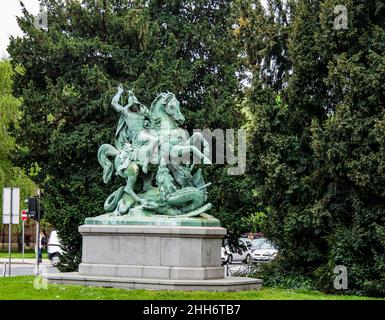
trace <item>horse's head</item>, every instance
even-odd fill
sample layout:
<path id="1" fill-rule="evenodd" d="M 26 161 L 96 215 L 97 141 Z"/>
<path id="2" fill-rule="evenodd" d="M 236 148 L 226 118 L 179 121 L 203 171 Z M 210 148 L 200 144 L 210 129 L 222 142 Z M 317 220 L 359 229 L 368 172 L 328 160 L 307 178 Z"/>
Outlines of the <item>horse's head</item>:
<path id="1" fill-rule="evenodd" d="M 180 103 L 177 99 L 173 93 L 168 92 L 166 93 L 162 93 L 157 97 L 153 103 L 152 108 L 153 110 L 155 106 L 157 106 L 161 105 L 162 106 L 164 111 L 178 123 L 182 123 L 186 120 L 180 110 Z"/>
<path id="2" fill-rule="evenodd" d="M 183 115 L 180 110 L 180 103 L 177 99 L 173 93 L 167 93 L 166 100 L 165 110 L 167 114 L 168 114 L 172 117 L 178 122 L 180 123 L 184 123 L 185 119 Z"/>

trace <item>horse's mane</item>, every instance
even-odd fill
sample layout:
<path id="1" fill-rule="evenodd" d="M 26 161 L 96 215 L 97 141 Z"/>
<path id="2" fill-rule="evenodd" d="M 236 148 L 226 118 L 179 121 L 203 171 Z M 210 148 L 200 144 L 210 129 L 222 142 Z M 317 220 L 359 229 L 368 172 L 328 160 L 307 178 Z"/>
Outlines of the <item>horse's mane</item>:
<path id="1" fill-rule="evenodd" d="M 150 109 L 150 113 L 154 113 L 153 112 L 155 108 L 155 104 L 156 105 L 160 98 L 167 98 L 167 102 L 171 100 L 171 99 L 176 96 L 172 93 L 168 91 L 166 93 L 162 93 L 158 94 L 154 100 L 151 104 Z"/>

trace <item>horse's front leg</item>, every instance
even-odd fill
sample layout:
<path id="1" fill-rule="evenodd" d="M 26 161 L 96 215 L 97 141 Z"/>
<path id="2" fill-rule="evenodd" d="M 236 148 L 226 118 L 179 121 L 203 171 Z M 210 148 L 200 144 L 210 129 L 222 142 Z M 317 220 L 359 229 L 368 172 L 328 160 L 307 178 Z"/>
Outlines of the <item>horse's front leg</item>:
<path id="1" fill-rule="evenodd" d="M 188 160 L 189 159 L 191 154 L 197 158 L 198 158 L 200 162 L 197 162 L 193 160 L 193 163 L 195 163 L 212 164 L 211 160 L 196 147 L 191 145 L 176 145 L 171 149 L 170 156 L 173 158 L 182 158 L 182 163 L 185 158 L 186 160 L 185 156 L 189 156 Z"/>
<path id="2" fill-rule="evenodd" d="M 200 144 L 201 145 L 203 145 L 203 153 L 207 158 L 211 158 L 210 146 L 209 144 L 201 132 L 194 132 L 190 138 L 185 142 L 186 146 L 188 144 L 192 146 L 196 146 L 196 144 L 197 140 Z"/>
<path id="3" fill-rule="evenodd" d="M 158 163 L 158 157 L 159 139 L 146 132 L 141 132 L 139 136 L 139 140 L 144 142 L 148 142 L 148 146 L 145 146 L 147 152 L 143 155 L 143 159 L 141 159 L 143 166 L 142 164 L 142 169 L 145 174 L 149 173 L 148 172 L 148 165 L 153 158 L 156 157 L 155 163 Z"/>

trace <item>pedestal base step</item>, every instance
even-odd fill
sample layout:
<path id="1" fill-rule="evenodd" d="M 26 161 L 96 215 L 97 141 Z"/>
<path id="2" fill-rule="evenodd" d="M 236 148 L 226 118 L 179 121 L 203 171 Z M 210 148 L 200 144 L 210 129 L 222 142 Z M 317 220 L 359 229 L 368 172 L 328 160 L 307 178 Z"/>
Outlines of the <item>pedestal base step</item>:
<path id="1" fill-rule="evenodd" d="M 179 280 L 199 280 L 218 279 L 222 279 L 224 274 L 224 268 L 220 266 L 221 267 L 181 267 L 159 266 L 122 265 L 86 263 L 81 263 L 79 266 L 79 275 L 92 276 L 113 277 L 136 278 L 149 278 Z"/>
<path id="2" fill-rule="evenodd" d="M 241 277 L 230 277 L 221 279 L 205 280 L 181 280 L 159 279 L 131 278 L 80 275 L 80 274 L 76 272 L 74 273 L 65 273 L 43 274 L 43 278 L 47 279 L 48 283 L 63 284 L 78 285 L 91 286 L 110 287 L 128 289 L 168 290 L 201 291 L 220 291 L 225 292 L 259 290 L 262 286 L 262 280 L 258 279 Z"/>

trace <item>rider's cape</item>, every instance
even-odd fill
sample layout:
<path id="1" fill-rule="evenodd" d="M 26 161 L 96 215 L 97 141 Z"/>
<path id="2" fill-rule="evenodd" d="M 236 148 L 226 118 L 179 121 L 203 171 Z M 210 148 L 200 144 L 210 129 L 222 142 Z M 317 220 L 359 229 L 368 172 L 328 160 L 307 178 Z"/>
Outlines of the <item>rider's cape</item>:
<path id="1" fill-rule="evenodd" d="M 117 138 L 121 130 L 127 129 L 129 127 L 124 128 L 126 123 L 123 115 L 122 114 L 119 118 L 119 119 L 116 132 L 115 137 L 116 138 Z"/>

